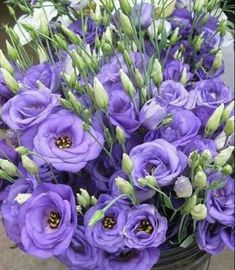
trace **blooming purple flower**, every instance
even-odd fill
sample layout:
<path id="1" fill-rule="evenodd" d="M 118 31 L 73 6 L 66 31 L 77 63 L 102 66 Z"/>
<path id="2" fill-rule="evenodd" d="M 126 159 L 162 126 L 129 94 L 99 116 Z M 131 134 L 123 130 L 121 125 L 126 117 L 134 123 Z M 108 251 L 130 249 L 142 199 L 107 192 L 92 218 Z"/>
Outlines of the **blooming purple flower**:
<path id="1" fill-rule="evenodd" d="M 179 27 L 179 32 L 181 36 L 186 37 L 188 36 L 191 30 L 191 25 L 192 17 L 189 11 L 185 8 L 177 8 L 179 9 L 175 9 L 171 16 L 170 22 L 174 30 L 177 27 Z"/>
<path id="2" fill-rule="evenodd" d="M 142 4 L 138 4 L 134 6 L 131 16 L 136 27 L 142 26 L 141 27 L 142 29 L 146 29 L 147 28 L 151 25 L 153 18 L 153 5 L 148 3 L 144 3 Z"/>
<path id="3" fill-rule="evenodd" d="M 154 247 L 159 247 L 166 240 L 167 222 L 166 218 L 161 216 L 153 205 L 143 204 L 132 207 L 127 213 L 127 221 L 124 227 L 123 233 L 125 237 L 125 243 L 128 248 L 142 249 Z"/>
<path id="4" fill-rule="evenodd" d="M 103 24 L 101 24 L 97 27 L 94 21 L 89 17 L 88 17 L 87 21 L 86 21 L 83 26 L 83 21 L 80 19 L 70 24 L 69 29 L 73 31 L 73 32 L 77 34 L 82 38 L 84 37 L 87 44 L 93 44 L 95 41 L 96 37 L 101 36 L 105 30 L 105 28 Z M 87 30 L 84 30 L 85 29 Z"/>
<path id="5" fill-rule="evenodd" d="M 128 206 L 117 202 L 110 208 L 105 212 L 105 217 L 94 225 L 90 225 L 89 222 L 92 217 L 96 211 L 104 208 L 113 198 L 108 195 L 101 195 L 99 198 L 98 203 L 87 211 L 84 218 L 84 224 L 86 227 L 85 233 L 87 241 L 91 244 L 108 252 L 116 252 L 124 248 L 124 237 L 122 233 L 124 226 L 126 222 L 126 211 L 128 208 Z"/>
<path id="6" fill-rule="evenodd" d="M 189 66 L 188 64 L 184 64 L 182 61 L 178 60 L 171 60 L 173 61 L 169 61 L 165 66 L 163 75 L 165 80 L 172 80 L 176 82 L 179 82 L 181 78 L 184 68 L 186 68 L 187 72 L 187 79 L 190 80 L 192 76 L 192 75 L 189 70 Z"/>
<path id="7" fill-rule="evenodd" d="M 46 62 L 45 63 L 33 66 L 27 70 L 27 71 L 23 80 L 23 83 L 24 87 L 30 89 L 30 90 L 39 88 L 38 87 L 37 82 L 41 82 L 42 84 L 53 92 L 57 92 L 59 90 L 60 84 L 59 72 L 57 68 Z"/>
<path id="8" fill-rule="evenodd" d="M 89 244 L 85 236 L 85 227 L 81 226 L 78 226 L 75 232 L 69 247 L 62 254 L 58 256 L 58 259 L 68 266 L 71 269 L 93 269 L 98 265 L 102 265 L 104 256 L 102 250 L 97 248 L 92 245 Z"/>
<path id="9" fill-rule="evenodd" d="M 224 228 L 221 233 L 221 237 L 226 247 L 230 249 L 230 250 L 234 252 L 235 244 L 235 228 L 234 226 L 232 227 L 224 227 Z"/>
<path id="10" fill-rule="evenodd" d="M 211 183 L 217 182 L 225 184 L 222 188 L 210 190 L 208 191 L 206 200 L 206 204 L 208 211 L 208 213 L 207 220 L 212 223 L 217 222 L 229 226 L 233 226 L 234 224 L 234 183 L 233 179 L 229 176 L 226 176 L 219 173 L 214 173 L 208 176 L 208 182 Z"/>
<path id="11" fill-rule="evenodd" d="M 77 225 L 77 218 L 75 200 L 72 190 L 69 186 L 58 184 L 56 185 L 47 183 L 43 183 L 38 186 L 33 193 L 31 198 L 20 208 L 19 217 L 19 224 L 21 231 L 21 240 L 23 247 L 28 253 L 41 258 L 48 258 L 54 255 L 59 255 L 69 247 Z"/>
<path id="12" fill-rule="evenodd" d="M 127 249 L 126 247 L 126 249 L 117 253 L 107 253 L 106 255 L 106 259 L 100 267 L 104 270 L 121 270 L 125 269 L 132 270 L 151 270 L 154 265 L 155 264 L 156 264 L 160 256 L 160 250 L 157 248 L 149 248 L 141 250 L 133 249 Z"/>
<path id="13" fill-rule="evenodd" d="M 186 167 L 186 156 L 181 152 L 176 150 L 176 147 L 163 139 L 157 139 L 157 140 L 149 142 L 144 143 L 133 148 L 129 155 L 132 160 L 134 164 L 132 175 L 135 185 L 142 188 L 138 182 L 138 179 L 150 175 L 154 176 L 159 186 L 166 186 L 174 183 L 177 176 L 181 174 Z"/>
<path id="14" fill-rule="evenodd" d="M 44 157 L 49 162 L 58 170 L 65 171 L 76 172 L 86 166 L 87 162 L 96 158 L 100 153 L 102 149 L 103 139 L 102 135 L 91 127 L 90 131 L 93 137 L 83 129 L 83 122 L 78 116 L 64 109 L 60 109 L 49 115 L 47 119 L 35 127 L 33 127 L 26 131 L 21 138 L 22 144 L 30 148 L 30 149 Z M 39 158 L 35 158 L 39 166 L 46 162 Z"/>
<path id="15" fill-rule="evenodd" d="M 36 91 L 22 91 L 9 100 L 7 103 L 5 103 L 2 109 L 2 118 L 7 125 L 12 129 L 15 130 L 28 128 L 33 125 L 37 124 L 46 119 L 54 107 L 59 105 L 59 95 L 50 93 L 49 89 L 40 89 Z"/>
<path id="16" fill-rule="evenodd" d="M 198 244 L 200 249 L 205 251 L 213 255 L 217 255 L 223 251 L 225 246 L 223 241 L 221 238 L 221 234 L 222 226 L 217 223 L 212 224 L 205 220 L 197 223 L 196 238 Z"/>

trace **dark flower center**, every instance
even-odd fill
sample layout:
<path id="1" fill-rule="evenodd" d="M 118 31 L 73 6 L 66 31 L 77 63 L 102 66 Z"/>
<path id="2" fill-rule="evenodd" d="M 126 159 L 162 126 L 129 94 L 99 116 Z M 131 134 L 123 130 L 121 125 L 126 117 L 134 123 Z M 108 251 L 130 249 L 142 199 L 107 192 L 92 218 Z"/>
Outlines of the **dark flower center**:
<path id="1" fill-rule="evenodd" d="M 59 214 L 59 213 L 52 211 L 50 214 L 48 219 L 48 223 L 51 229 L 57 229 L 60 223 L 61 219 L 60 215 Z"/>
<path id="2" fill-rule="evenodd" d="M 149 234 L 152 234 L 153 230 L 153 227 L 150 221 L 148 220 L 150 219 L 145 219 L 140 221 L 137 231 L 138 229 L 138 232 L 145 232 Z"/>
<path id="3" fill-rule="evenodd" d="M 103 223 L 104 228 L 107 229 L 112 229 L 116 224 L 116 219 L 112 216 L 108 216 L 104 218 L 102 223 Z"/>
<path id="4" fill-rule="evenodd" d="M 155 165 L 151 163 L 147 163 L 146 167 L 146 171 L 151 175 L 153 175 L 155 170 L 157 166 L 155 166 Z"/>
<path id="5" fill-rule="evenodd" d="M 63 149 L 70 148 L 72 146 L 72 142 L 69 137 L 65 136 L 61 136 L 55 139 L 55 144 L 58 148 Z"/>

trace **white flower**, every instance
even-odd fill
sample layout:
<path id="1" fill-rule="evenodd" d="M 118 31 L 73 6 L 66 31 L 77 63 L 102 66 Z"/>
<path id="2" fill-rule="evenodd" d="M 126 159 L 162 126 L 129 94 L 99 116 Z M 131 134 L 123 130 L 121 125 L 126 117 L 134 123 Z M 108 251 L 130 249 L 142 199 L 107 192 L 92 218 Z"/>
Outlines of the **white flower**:
<path id="1" fill-rule="evenodd" d="M 33 14 L 28 16 L 26 15 L 21 16 L 18 20 L 17 23 L 14 28 L 15 32 L 18 34 L 20 41 L 21 45 L 25 45 L 31 41 L 31 38 L 28 32 L 23 28 L 22 24 L 27 24 L 31 26 L 36 30 L 39 30 L 40 26 L 41 18 L 42 16 L 46 16 L 48 22 L 49 22 L 54 18 L 56 17 L 58 13 L 55 7 L 52 2 L 46 1 L 44 1 L 41 7 L 38 7 L 33 10 Z"/>
<path id="2" fill-rule="evenodd" d="M 70 6 L 71 7 L 77 10 L 78 9 L 82 9 L 86 7 L 89 3 L 89 0 L 69 0 Z"/>

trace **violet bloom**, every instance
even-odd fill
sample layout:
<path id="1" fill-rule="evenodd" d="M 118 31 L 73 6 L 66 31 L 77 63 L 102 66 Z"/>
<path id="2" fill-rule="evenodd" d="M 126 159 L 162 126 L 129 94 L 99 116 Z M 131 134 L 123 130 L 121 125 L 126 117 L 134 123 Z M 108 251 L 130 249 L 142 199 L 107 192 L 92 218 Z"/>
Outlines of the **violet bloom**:
<path id="1" fill-rule="evenodd" d="M 49 89 L 39 89 L 41 90 L 33 91 L 28 90 L 26 91 L 22 91 L 9 100 L 2 108 L 2 119 L 11 129 L 15 130 L 28 128 L 33 125 L 40 123 L 43 120 L 47 118 L 51 111 L 54 107 L 59 105 L 59 97 L 61 96 L 55 94 L 51 94 Z"/>
<path id="2" fill-rule="evenodd" d="M 164 74 L 164 80 L 172 80 L 176 82 L 179 82 L 181 78 L 184 68 L 186 68 L 187 72 L 187 79 L 190 80 L 192 76 L 192 75 L 189 70 L 189 68 L 190 68 L 188 64 L 184 64 L 182 61 L 178 60 L 171 60 L 173 61 L 169 61 L 165 66 L 163 76 Z"/>
<path id="3" fill-rule="evenodd" d="M 57 92 L 59 90 L 60 84 L 59 72 L 57 68 L 57 67 L 54 66 L 46 62 L 45 63 L 36 65 L 28 69 L 23 80 L 23 86 L 31 90 L 32 89 L 37 89 L 38 87 L 37 83 L 38 81 L 42 83 L 42 84 L 53 92 Z"/>
<path id="4" fill-rule="evenodd" d="M 133 20 L 135 26 L 138 27 L 140 26 L 142 29 L 146 29 L 147 28 L 151 25 L 153 18 L 153 5 L 148 3 L 141 3 L 143 4 L 138 4 L 134 6 L 132 12 L 131 16 Z"/>
<path id="5" fill-rule="evenodd" d="M 160 127 L 156 132 L 156 138 L 161 138 L 177 146 L 181 146 L 185 145 L 191 141 L 198 133 L 201 126 L 201 121 L 194 114 L 194 113 L 188 110 L 183 109 L 179 107 L 173 107 L 168 110 L 168 111 L 172 118 L 172 122 L 168 125 Z"/>
<path id="6" fill-rule="evenodd" d="M 87 132 L 83 130 L 83 121 L 78 116 L 73 113 L 63 109 L 60 109 L 49 115 L 48 118 L 38 125 L 31 128 L 24 133 L 21 139 L 22 144 L 44 157 L 49 162 L 58 170 L 63 171 L 77 172 L 81 169 L 86 166 L 87 162 L 96 158 L 100 154 L 102 147 L 104 141 L 102 135 L 91 127 L 90 131 L 93 137 Z M 39 166 L 45 163 L 42 159 L 34 157 Z"/>
<path id="7" fill-rule="evenodd" d="M 165 242 L 166 238 L 167 224 L 167 219 L 159 214 L 156 208 L 152 205 L 145 204 L 141 204 L 133 207 L 127 212 L 127 221 L 123 231 L 125 238 L 125 243 L 128 248 L 142 249 L 154 247 L 158 247 Z"/>
<path id="8" fill-rule="evenodd" d="M 157 128 L 157 127 L 162 121 L 165 117 L 166 115 L 166 111 L 165 106 L 162 106 L 156 102 L 157 101 L 153 98 L 145 103 L 140 111 L 139 116 L 139 120 L 142 126 L 148 129 L 149 130 L 153 130 Z"/>
<path id="9" fill-rule="evenodd" d="M 48 258 L 54 256 L 58 256 L 68 248 L 74 235 L 77 224 L 77 217 L 75 199 L 72 190 L 69 186 L 58 184 L 56 185 L 47 183 L 43 183 L 38 186 L 33 193 L 31 198 L 20 208 L 19 217 L 19 224 L 21 231 L 21 240 L 23 247 L 29 254 L 42 258 Z"/>
<path id="10" fill-rule="evenodd" d="M 159 259 L 160 255 L 160 250 L 157 248 L 149 248 L 141 250 L 133 249 L 127 249 L 127 248 L 122 251 L 115 253 L 108 253 L 106 254 L 106 258 L 101 266 L 100 266 L 102 270 L 121 270 L 125 269 L 132 270 L 151 270 L 154 265 L 156 264 Z"/>
<path id="11" fill-rule="evenodd" d="M 108 252 L 116 252 L 124 248 L 124 237 L 122 233 L 124 226 L 126 222 L 126 211 L 128 208 L 128 206 L 117 202 L 110 208 L 105 212 L 105 217 L 93 225 L 89 225 L 90 220 L 97 210 L 101 210 L 109 203 L 110 203 L 113 198 L 111 196 L 102 194 L 99 198 L 98 203 L 87 211 L 84 217 L 84 224 L 86 227 L 85 233 L 87 241 L 92 245 L 96 247 L 100 248 Z"/>
<path id="12" fill-rule="evenodd" d="M 88 17 L 86 21 L 84 22 L 84 26 L 81 19 L 78 20 L 69 25 L 69 29 L 73 31 L 73 32 L 77 34 L 82 38 L 84 38 L 86 43 L 89 44 L 93 44 L 95 41 L 96 37 L 98 37 L 102 35 L 105 30 L 105 28 L 103 24 L 101 24 L 97 27 L 94 21 L 89 17 Z"/>
<path id="13" fill-rule="evenodd" d="M 104 258 L 103 252 L 92 245 L 89 244 L 85 236 L 85 227 L 81 226 L 78 226 L 75 232 L 71 242 L 69 246 L 62 254 L 58 256 L 58 259 L 71 269 L 93 269 L 98 265 L 102 265 L 103 261 L 103 256 Z"/>
<path id="14" fill-rule="evenodd" d="M 217 255 L 221 253 L 224 249 L 225 246 L 223 241 L 221 237 L 221 234 L 222 226 L 217 223 L 212 224 L 205 220 L 203 221 L 199 221 L 197 224 L 196 234 L 196 238 L 198 245 L 200 249 L 205 251 L 212 255 Z"/>
<path id="15" fill-rule="evenodd" d="M 132 160 L 134 164 L 132 175 L 135 185 L 141 188 L 143 187 L 138 183 L 138 179 L 150 175 L 154 176 L 159 186 L 166 186 L 174 183 L 177 176 L 179 176 L 186 167 L 187 163 L 187 159 L 185 155 L 181 152 L 177 151 L 176 147 L 163 139 L 158 139 L 154 141 L 147 142 L 137 146 L 132 149 L 129 155 Z"/>
<path id="16" fill-rule="evenodd" d="M 7 234 L 9 238 L 17 244 L 21 244 L 21 232 L 20 230 L 18 221 L 20 208 L 22 203 L 24 203 L 17 199 L 20 196 L 25 199 L 30 198 L 33 191 L 36 188 L 37 184 L 36 179 L 32 177 L 28 178 L 17 179 L 12 185 L 11 185 L 6 188 L 6 196 L 2 203 L 1 207 L 1 211 L 3 219 L 3 224 Z"/>
<path id="17" fill-rule="evenodd" d="M 234 252 L 235 246 L 235 228 L 234 226 L 232 227 L 224 227 L 224 228 L 221 233 L 221 237 L 226 247 L 230 249 L 230 250 Z"/>
<path id="18" fill-rule="evenodd" d="M 159 91 L 159 95 L 162 100 L 167 104 L 177 106 L 183 107 L 187 102 L 188 100 L 188 93 L 187 91 L 181 83 L 172 81 L 173 80 L 167 80 L 162 83 L 160 88 Z M 158 100 L 158 96 L 157 95 L 156 100 Z"/>
<path id="19" fill-rule="evenodd" d="M 179 31 L 180 35 L 187 38 L 189 34 L 191 31 L 191 24 L 192 18 L 191 14 L 188 9 L 182 8 L 179 8 L 175 9 L 171 16 L 170 22 L 174 30 L 177 27 L 179 27 Z"/>
<path id="20" fill-rule="evenodd" d="M 128 135 L 132 133 L 137 130 L 140 124 L 139 123 L 137 115 L 135 111 L 133 103 L 128 95 L 123 91 L 112 91 L 110 95 L 109 105 L 108 109 L 111 123 L 115 126 L 118 126 L 122 128 L 126 133 Z"/>
<path id="21" fill-rule="evenodd" d="M 208 213 L 207 220 L 212 223 L 217 222 L 229 226 L 233 226 L 234 224 L 234 183 L 233 179 L 229 176 L 226 176 L 219 173 L 212 173 L 208 178 L 208 182 L 211 183 L 215 182 L 224 183 L 224 185 L 222 188 L 218 189 L 209 190 L 207 194 L 206 202 L 207 210 L 208 208 Z"/>

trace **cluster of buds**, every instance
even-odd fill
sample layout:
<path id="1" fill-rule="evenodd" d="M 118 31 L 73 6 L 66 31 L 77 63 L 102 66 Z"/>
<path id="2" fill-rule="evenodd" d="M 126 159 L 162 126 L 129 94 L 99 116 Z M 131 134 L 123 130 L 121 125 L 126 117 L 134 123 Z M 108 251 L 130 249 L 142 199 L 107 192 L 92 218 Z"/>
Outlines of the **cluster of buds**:
<path id="1" fill-rule="evenodd" d="M 87 190 L 81 188 L 80 191 L 80 193 L 77 193 L 76 196 L 78 204 L 78 205 L 86 209 L 87 209 L 92 206 L 97 204 L 97 200 L 94 196 L 90 196 L 90 195 L 87 191 Z"/>

